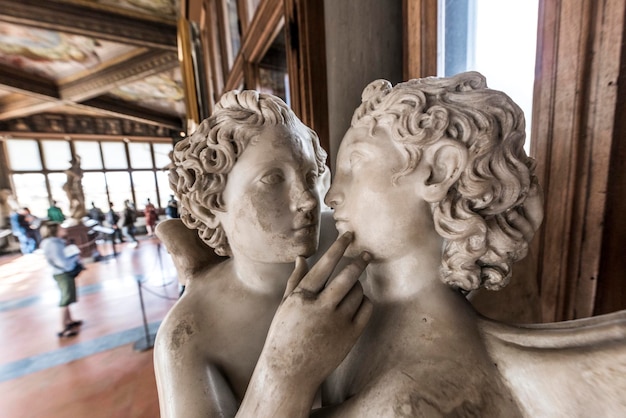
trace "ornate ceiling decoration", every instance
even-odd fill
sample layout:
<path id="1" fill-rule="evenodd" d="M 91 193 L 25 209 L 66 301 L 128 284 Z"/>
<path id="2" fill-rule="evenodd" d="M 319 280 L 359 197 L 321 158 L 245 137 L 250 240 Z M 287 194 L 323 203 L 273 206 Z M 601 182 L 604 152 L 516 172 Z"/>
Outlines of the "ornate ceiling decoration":
<path id="1" fill-rule="evenodd" d="M 49 115 L 46 120 L 67 120 L 82 115 L 89 118 L 119 119 L 157 127 L 156 132 L 160 129 L 182 131 L 185 115 L 182 79 L 177 55 L 176 22 L 177 0 L 3 0 L 0 10 L 0 130 L 16 126 L 29 126 L 41 124 L 25 123 L 36 116 Z"/>

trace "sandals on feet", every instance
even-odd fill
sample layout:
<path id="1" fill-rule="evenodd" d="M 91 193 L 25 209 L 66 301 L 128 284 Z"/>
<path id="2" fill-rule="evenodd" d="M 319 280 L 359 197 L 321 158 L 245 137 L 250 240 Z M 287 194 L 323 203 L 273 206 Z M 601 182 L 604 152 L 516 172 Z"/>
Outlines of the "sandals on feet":
<path id="1" fill-rule="evenodd" d="M 57 336 L 60 338 L 65 338 L 72 337 L 78 335 L 78 332 L 74 330 L 73 330 L 68 326 L 62 331 L 57 333 Z"/>

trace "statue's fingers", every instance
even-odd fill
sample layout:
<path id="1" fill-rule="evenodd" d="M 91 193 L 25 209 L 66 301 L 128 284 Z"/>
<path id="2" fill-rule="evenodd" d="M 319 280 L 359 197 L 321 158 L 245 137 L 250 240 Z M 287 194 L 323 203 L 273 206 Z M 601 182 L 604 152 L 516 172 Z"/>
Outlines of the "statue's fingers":
<path id="1" fill-rule="evenodd" d="M 286 288 L 284 293 L 283 298 L 287 297 L 298 285 L 301 281 L 303 277 L 308 273 L 308 267 L 306 261 L 301 255 L 296 258 L 295 266 L 294 270 L 288 280 Z"/>
<path id="2" fill-rule="evenodd" d="M 328 302 L 337 306 L 344 300 L 351 290 L 357 283 L 359 278 L 367 266 L 371 258 L 369 253 L 363 252 L 360 256 L 356 258 L 349 264 L 335 277 L 332 280 L 322 292 L 322 298 L 325 298 Z"/>
<path id="3" fill-rule="evenodd" d="M 372 315 L 373 311 L 373 305 L 371 301 L 365 296 L 362 297 L 360 307 L 356 311 L 353 317 L 353 323 L 355 326 L 355 330 L 360 333 L 364 329 Z"/>
<path id="4" fill-rule="evenodd" d="M 337 310 L 344 313 L 349 316 L 350 320 L 355 315 L 361 304 L 364 297 L 363 289 L 359 281 L 356 281 L 352 287 L 345 296 L 339 303 L 337 306 Z"/>
<path id="5" fill-rule="evenodd" d="M 531 187 L 527 198 L 523 205 L 523 208 L 525 216 L 529 221 L 532 227 L 535 231 L 539 228 L 543 220 L 544 213 L 543 204 L 543 191 L 540 185 L 535 182 Z"/>
<path id="6" fill-rule="evenodd" d="M 353 236 L 351 232 L 346 232 L 339 237 L 329 248 L 326 252 L 310 270 L 308 274 L 303 278 L 298 286 L 307 292 L 318 293 L 323 289 L 327 281 L 334 269 L 342 258 L 346 249 L 350 245 Z"/>
<path id="7" fill-rule="evenodd" d="M 509 212 L 505 215 L 507 222 L 521 233 L 526 241 L 529 242 L 533 238 L 535 230 L 529 221 L 521 215 L 515 210 Z"/>

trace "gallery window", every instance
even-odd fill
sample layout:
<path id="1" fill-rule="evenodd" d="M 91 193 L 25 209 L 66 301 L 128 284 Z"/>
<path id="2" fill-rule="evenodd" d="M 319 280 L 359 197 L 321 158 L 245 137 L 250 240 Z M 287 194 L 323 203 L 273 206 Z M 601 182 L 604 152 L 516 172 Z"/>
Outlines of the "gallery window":
<path id="1" fill-rule="evenodd" d="M 14 190 L 20 206 L 29 208 L 33 214 L 39 217 L 45 217 L 51 201 L 56 201 L 65 214 L 69 214 L 69 203 L 63 187 L 67 179 L 65 172 L 70 166 L 70 160 L 74 157 L 80 157 L 83 174 L 82 182 L 87 210 L 92 202 L 104 211 L 108 210 L 109 202 L 113 202 L 115 210 L 119 211 L 123 209 L 123 202 L 128 199 L 141 211 L 148 198 L 158 207 L 164 208 L 171 192 L 167 179 L 166 169 L 170 162 L 170 153 L 173 147 L 169 141 L 94 140 L 38 139 L 5 139 L 9 171 Z"/>
<path id="2" fill-rule="evenodd" d="M 537 0 L 439 0 L 438 11 L 439 16 L 438 35 L 438 56 L 437 71 L 439 76 L 449 76 L 469 70 L 476 70 L 485 75 L 489 88 L 505 91 L 521 107 L 525 114 L 527 134 L 526 149 L 529 150 L 536 53 L 538 18 L 539 5 Z"/>

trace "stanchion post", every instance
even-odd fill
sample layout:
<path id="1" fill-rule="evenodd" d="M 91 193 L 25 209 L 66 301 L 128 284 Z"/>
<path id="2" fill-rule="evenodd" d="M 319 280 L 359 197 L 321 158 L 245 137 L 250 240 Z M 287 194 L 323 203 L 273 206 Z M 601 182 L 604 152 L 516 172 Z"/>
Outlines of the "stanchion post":
<path id="1" fill-rule="evenodd" d="M 145 337 L 135 342 L 134 347 L 133 345 L 135 351 L 145 351 L 149 349 L 153 348 L 155 336 L 150 334 L 146 315 L 142 289 L 141 281 L 138 277 L 136 281 L 137 282 L 141 308 L 143 320 L 144 327 L 144 331 Z"/>

